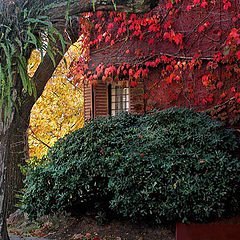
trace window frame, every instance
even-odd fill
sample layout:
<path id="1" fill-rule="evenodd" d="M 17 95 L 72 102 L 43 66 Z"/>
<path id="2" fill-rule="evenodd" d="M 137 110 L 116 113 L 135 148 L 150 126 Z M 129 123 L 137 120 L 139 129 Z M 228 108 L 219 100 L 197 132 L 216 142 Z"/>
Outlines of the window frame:
<path id="1" fill-rule="evenodd" d="M 127 82 L 127 86 L 124 88 L 121 87 L 120 83 L 113 83 L 108 85 L 108 101 L 109 115 L 115 116 L 116 115 L 120 114 L 120 113 L 125 111 L 128 112 L 130 111 L 130 90 L 129 85 Z"/>

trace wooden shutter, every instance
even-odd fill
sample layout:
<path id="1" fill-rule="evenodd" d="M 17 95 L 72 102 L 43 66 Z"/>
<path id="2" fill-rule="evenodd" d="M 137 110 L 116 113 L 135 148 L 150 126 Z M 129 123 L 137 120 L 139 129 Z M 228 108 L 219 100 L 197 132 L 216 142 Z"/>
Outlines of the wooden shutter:
<path id="1" fill-rule="evenodd" d="M 107 116 L 108 114 L 108 87 L 107 83 L 106 83 L 101 80 L 99 80 L 97 84 L 94 88 L 94 117 Z"/>
<path id="2" fill-rule="evenodd" d="M 144 93 L 144 82 L 142 81 L 137 83 L 139 84 L 135 87 L 134 88 L 130 87 L 130 113 L 143 113 L 144 111 L 144 100 L 142 96 Z"/>
<path id="3" fill-rule="evenodd" d="M 88 119 L 93 118 L 93 111 L 92 96 L 93 98 L 92 93 L 92 86 L 89 82 L 89 81 L 85 80 L 87 81 L 84 81 L 84 120 L 86 121 Z"/>

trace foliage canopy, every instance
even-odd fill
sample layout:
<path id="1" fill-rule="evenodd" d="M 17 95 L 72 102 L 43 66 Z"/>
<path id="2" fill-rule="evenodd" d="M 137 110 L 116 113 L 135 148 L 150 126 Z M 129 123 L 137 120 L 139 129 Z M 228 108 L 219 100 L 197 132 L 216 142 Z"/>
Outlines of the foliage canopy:
<path id="1" fill-rule="evenodd" d="M 21 83 L 25 92 L 31 96 L 32 94 L 36 99 L 36 88 L 33 81 L 29 77 L 27 71 L 27 63 L 33 49 L 39 49 L 42 60 L 45 51 L 49 55 L 54 65 L 56 64 L 54 56 L 56 51 L 60 51 L 54 45 L 56 42 L 56 37 L 59 38 L 62 44 L 62 50 L 65 51 L 65 43 L 63 38 L 56 28 L 53 27 L 48 16 L 46 16 L 46 12 L 49 6 L 46 7 L 45 1 L 38 1 L 34 0 L 30 2 L 18 0 L 14 1 L 3 1 L 0 6 L 0 21 L 1 23 L 0 28 L 1 32 L 0 41 L 0 52 L 1 56 L 0 65 L 0 80 L 1 84 L 0 93 L 0 107 L 4 105 L 5 113 L 5 118 L 11 110 L 11 104 L 17 105 L 21 103 L 18 103 L 15 95 L 20 93 L 13 92 L 13 87 L 20 83 L 16 77 L 16 73 L 20 74 Z"/>
<path id="2" fill-rule="evenodd" d="M 84 56 L 85 49 L 83 49 L 80 40 L 70 47 L 65 55 L 65 62 L 62 60 L 56 69 L 51 78 L 48 82 L 41 97 L 36 102 L 31 111 L 28 141 L 29 141 L 29 145 L 30 157 L 36 156 L 39 158 L 46 154 L 49 148 L 60 138 L 68 133 L 76 130 L 83 126 L 84 119 L 83 112 L 83 95 L 82 86 L 73 84 L 69 75 L 70 71 L 69 66 L 75 62 L 78 58 L 80 54 Z M 32 77 L 41 61 L 40 52 L 36 50 L 34 50 L 28 62 L 28 74 Z"/>

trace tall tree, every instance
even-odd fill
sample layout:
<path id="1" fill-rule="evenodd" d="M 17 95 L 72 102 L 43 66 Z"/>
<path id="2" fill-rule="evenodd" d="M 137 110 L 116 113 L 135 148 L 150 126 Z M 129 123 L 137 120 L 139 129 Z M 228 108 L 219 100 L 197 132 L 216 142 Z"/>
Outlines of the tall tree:
<path id="1" fill-rule="evenodd" d="M 66 36 L 67 40 L 76 41 L 78 34 L 70 26 L 76 26 L 74 22 L 79 13 L 100 10 L 116 10 L 128 12 L 143 12 L 148 11 L 156 5 L 158 1 L 154 0 L 114 0 L 101 0 L 97 1 L 93 0 L 45 0 L 41 1 L 33 0 L 3 0 L 0 4 L 0 27 L 1 31 L 0 42 L 0 51 L 1 55 L 0 66 L 0 75 L 1 87 L 0 94 L 1 100 L 0 104 L 1 108 L 0 131 L 0 239 L 7 240 L 9 239 L 6 226 L 6 220 L 8 205 L 12 207 L 15 191 L 22 186 L 22 176 L 17 164 L 24 164 L 26 141 L 26 132 L 29 122 L 30 111 L 36 100 L 40 97 L 47 82 L 51 76 L 67 48 L 64 43 L 62 36 Z M 43 55 L 43 59 L 33 77 L 29 79 L 27 73 L 27 62 L 33 49 L 40 49 Z M 44 55 L 43 50 L 47 53 Z"/>

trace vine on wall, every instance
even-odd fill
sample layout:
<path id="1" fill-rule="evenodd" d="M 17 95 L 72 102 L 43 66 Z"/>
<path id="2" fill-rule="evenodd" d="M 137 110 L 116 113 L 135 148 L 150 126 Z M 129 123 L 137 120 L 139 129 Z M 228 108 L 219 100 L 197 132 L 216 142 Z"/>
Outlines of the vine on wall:
<path id="1" fill-rule="evenodd" d="M 239 2 L 235 0 L 189 0 L 185 1 L 177 0 L 164 0 L 159 3 L 158 7 L 149 13 L 141 15 L 114 12 L 108 13 L 100 12 L 88 15 L 88 19 L 81 18 L 81 24 L 85 26 L 86 40 L 85 44 L 90 48 L 90 61 L 88 67 L 83 59 L 79 60 L 75 73 L 76 75 L 81 74 L 93 84 L 97 84 L 98 79 L 108 82 L 123 80 L 121 85 L 125 86 L 125 81 L 129 81 L 131 87 L 136 87 L 141 79 L 145 79 L 145 92 L 142 96 L 147 104 L 147 110 L 154 108 L 163 108 L 175 105 L 193 107 L 199 110 L 207 110 L 214 109 L 214 106 L 225 106 L 220 113 L 213 111 L 212 115 L 234 125 L 239 124 L 240 108 L 240 11 Z M 89 29 L 93 29 L 89 38 Z"/>

